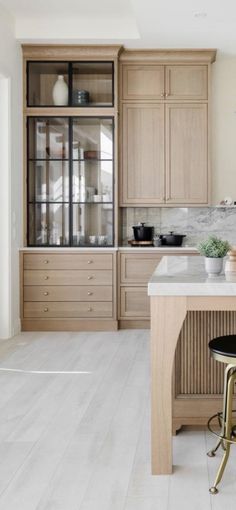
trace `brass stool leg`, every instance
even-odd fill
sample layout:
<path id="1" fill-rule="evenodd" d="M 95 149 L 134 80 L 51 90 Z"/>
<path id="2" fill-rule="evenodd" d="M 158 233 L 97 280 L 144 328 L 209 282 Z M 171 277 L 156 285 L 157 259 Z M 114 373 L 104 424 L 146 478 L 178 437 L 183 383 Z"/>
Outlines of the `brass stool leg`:
<path id="1" fill-rule="evenodd" d="M 220 424 L 220 419 L 218 416 L 219 424 L 221 427 L 221 435 L 225 437 L 225 430 L 226 416 L 227 398 L 227 394 L 228 382 L 230 374 L 230 372 L 234 366 L 230 365 L 228 365 L 225 370 L 224 381 L 224 387 L 223 406 L 222 419 Z M 216 452 L 221 444 L 223 450 L 225 451 L 225 447 L 224 440 L 220 439 L 214 448 L 207 452 L 207 456 L 212 457 L 214 457 Z"/>
<path id="2" fill-rule="evenodd" d="M 227 372 L 226 376 L 227 384 L 225 390 L 224 398 L 224 402 L 223 417 L 224 421 L 222 425 L 222 430 L 224 427 L 225 434 L 225 438 L 231 440 L 232 422 L 232 401 L 233 395 L 234 381 L 236 376 L 235 369 L 231 374 L 229 369 L 228 371 L 226 368 Z M 230 442 L 224 441 L 225 449 L 223 457 L 219 468 L 216 477 L 214 484 L 209 490 L 211 494 L 217 494 L 218 492 L 217 486 L 221 480 L 227 463 L 230 451 L 230 446 L 231 446 Z"/>

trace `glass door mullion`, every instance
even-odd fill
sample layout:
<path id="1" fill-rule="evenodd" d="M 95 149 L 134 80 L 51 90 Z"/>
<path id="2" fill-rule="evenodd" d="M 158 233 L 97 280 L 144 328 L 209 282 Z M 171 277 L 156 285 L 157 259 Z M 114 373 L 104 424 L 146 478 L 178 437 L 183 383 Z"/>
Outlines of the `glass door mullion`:
<path id="1" fill-rule="evenodd" d="M 69 245 L 72 246 L 73 244 L 73 158 L 73 118 L 70 117 L 68 120 L 69 122 Z M 70 72 L 71 78 L 72 80 L 72 76 Z"/>

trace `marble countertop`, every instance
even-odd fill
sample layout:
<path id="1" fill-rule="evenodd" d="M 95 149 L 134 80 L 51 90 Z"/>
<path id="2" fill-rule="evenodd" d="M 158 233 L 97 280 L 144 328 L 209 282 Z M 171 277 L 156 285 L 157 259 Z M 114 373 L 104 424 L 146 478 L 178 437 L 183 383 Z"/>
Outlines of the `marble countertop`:
<path id="1" fill-rule="evenodd" d="M 170 256 L 168 255 L 163 257 L 153 274 L 148 284 L 148 295 L 153 296 L 157 295 L 166 296 L 236 296 L 236 281 L 228 281 L 223 273 L 219 277 L 209 278 L 204 267 L 204 258 L 200 256 Z"/>

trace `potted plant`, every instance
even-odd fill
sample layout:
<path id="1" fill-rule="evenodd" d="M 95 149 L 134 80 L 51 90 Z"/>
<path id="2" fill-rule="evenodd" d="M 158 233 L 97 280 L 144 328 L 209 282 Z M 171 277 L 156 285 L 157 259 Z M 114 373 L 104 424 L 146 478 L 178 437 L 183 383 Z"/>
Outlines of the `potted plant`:
<path id="1" fill-rule="evenodd" d="M 199 253 L 205 257 L 205 267 L 207 274 L 208 272 L 209 277 L 213 277 L 218 275 L 221 273 L 223 266 L 223 259 L 231 247 L 229 243 L 215 236 L 211 235 L 205 240 L 199 243 L 199 245 L 197 246 Z"/>

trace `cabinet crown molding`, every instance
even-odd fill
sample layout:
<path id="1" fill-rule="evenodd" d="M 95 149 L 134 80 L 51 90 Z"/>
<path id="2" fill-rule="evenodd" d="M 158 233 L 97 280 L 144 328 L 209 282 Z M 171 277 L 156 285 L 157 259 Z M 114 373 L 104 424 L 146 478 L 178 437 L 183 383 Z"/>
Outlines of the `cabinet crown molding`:
<path id="1" fill-rule="evenodd" d="M 22 47 L 23 57 L 26 59 L 48 60 L 52 59 L 63 60 L 69 60 L 84 59 L 84 60 L 91 59 L 89 60 L 113 59 L 118 57 L 122 49 L 122 45 L 70 45 L 50 44 L 52 45 L 44 44 L 22 44 L 21 47 Z"/>
<path id="2" fill-rule="evenodd" d="M 212 63 L 216 60 L 216 49 L 149 49 L 124 49 L 121 53 L 119 58 L 122 63 L 128 62 L 133 63 L 137 62 L 152 63 L 160 63 L 164 64 L 175 63 L 195 63 L 193 64 L 203 63 L 207 64 Z"/>

